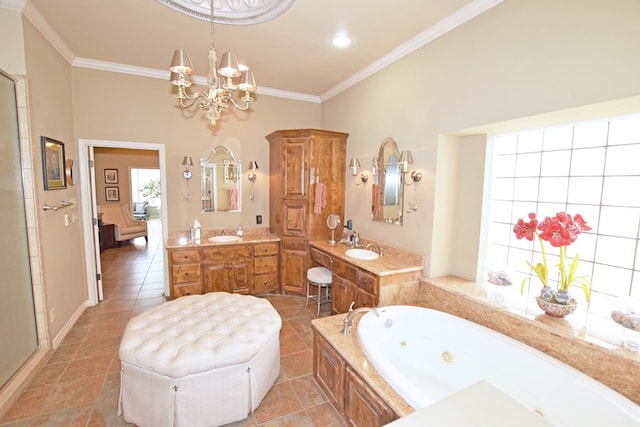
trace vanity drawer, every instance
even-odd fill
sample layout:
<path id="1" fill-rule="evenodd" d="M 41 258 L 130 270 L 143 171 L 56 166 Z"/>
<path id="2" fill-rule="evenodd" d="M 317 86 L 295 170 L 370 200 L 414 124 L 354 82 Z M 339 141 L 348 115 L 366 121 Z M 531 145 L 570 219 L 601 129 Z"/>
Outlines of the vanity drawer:
<path id="1" fill-rule="evenodd" d="M 332 268 L 333 273 L 339 275 L 339 276 L 352 282 L 356 281 L 357 268 L 354 267 L 338 259 L 334 259 L 332 264 Z"/>
<path id="2" fill-rule="evenodd" d="M 184 265 L 174 265 L 172 269 L 172 275 L 173 283 L 184 283 L 200 281 L 200 264 L 188 264 Z"/>
<path id="3" fill-rule="evenodd" d="M 376 307 L 377 303 L 375 295 L 368 292 L 361 288 L 357 288 L 356 293 L 355 304 L 354 308 L 367 307 Z"/>
<path id="4" fill-rule="evenodd" d="M 358 269 L 356 276 L 356 283 L 358 287 L 372 294 L 375 294 L 376 288 L 377 277 L 370 273 Z"/>
<path id="5" fill-rule="evenodd" d="M 328 254 L 324 252 L 318 250 L 312 247 L 310 250 L 311 259 L 316 263 L 329 269 L 332 269 L 332 257 Z"/>
<path id="6" fill-rule="evenodd" d="M 202 250 L 204 260 L 224 261 L 241 258 L 249 258 L 253 256 L 253 247 L 249 245 L 243 245 L 239 246 L 235 245 L 231 245 L 227 246 L 223 246 L 211 248 L 206 248 Z"/>
<path id="7" fill-rule="evenodd" d="M 255 244 L 254 249 L 254 256 L 258 257 L 259 256 L 278 255 L 278 243 L 258 243 L 260 244 Z"/>
<path id="8" fill-rule="evenodd" d="M 281 239 L 282 248 L 283 250 L 300 251 L 306 251 L 308 247 L 308 240 L 306 239 L 286 238 Z"/>
<path id="9" fill-rule="evenodd" d="M 202 294 L 202 291 L 200 283 L 191 283 L 193 284 L 188 284 L 173 286 L 172 290 L 173 290 L 172 298 L 177 298 L 188 295 L 195 295 Z"/>
<path id="10" fill-rule="evenodd" d="M 276 292 L 278 289 L 278 278 L 277 274 L 266 274 L 264 275 L 259 275 L 255 277 L 254 289 L 254 293 L 259 294 L 270 292 Z"/>
<path id="11" fill-rule="evenodd" d="M 278 267 L 278 256 L 270 256 L 268 257 L 260 257 L 254 258 L 254 268 L 255 274 L 262 274 L 277 273 Z"/>
<path id="12" fill-rule="evenodd" d="M 200 262 L 200 258 L 201 259 L 199 250 L 185 250 L 171 251 L 171 259 L 172 263 L 177 264 L 191 263 Z"/>

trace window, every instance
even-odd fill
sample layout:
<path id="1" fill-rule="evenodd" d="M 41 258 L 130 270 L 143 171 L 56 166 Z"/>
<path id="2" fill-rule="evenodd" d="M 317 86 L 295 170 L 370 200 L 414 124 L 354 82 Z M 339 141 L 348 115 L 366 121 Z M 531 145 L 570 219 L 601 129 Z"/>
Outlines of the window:
<path id="1" fill-rule="evenodd" d="M 515 286 L 519 287 L 522 280 L 531 273 L 525 261 L 540 262 L 540 247 L 537 241 L 517 240 L 513 232 L 513 224 L 520 218 L 527 220 L 528 213 L 535 212 L 540 219 L 562 211 L 583 216 L 593 230 L 579 235 L 578 240 L 568 248 L 567 255 L 572 258 L 577 252 L 580 258 L 579 273 L 592 278 L 592 297 L 588 305 L 580 288 L 571 289 L 571 293 L 590 313 L 608 317 L 612 309 L 622 306 L 629 298 L 640 301 L 640 115 L 635 115 L 494 136 L 490 218 L 486 252 L 488 263 L 496 268 L 506 268 L 511 274 Z M 550 275 L 558 269 L 550 269 L 558 262 L 557 249 L 546 246 Z M 542 286 L 534 275 L 527 291 L 536 295 Z"/>

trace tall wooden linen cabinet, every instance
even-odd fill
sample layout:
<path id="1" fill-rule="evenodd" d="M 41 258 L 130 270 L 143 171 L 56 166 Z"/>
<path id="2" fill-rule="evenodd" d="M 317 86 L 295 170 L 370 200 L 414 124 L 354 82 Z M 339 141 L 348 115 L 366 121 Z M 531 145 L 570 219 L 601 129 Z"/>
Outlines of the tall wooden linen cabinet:
<path id="1" fill-rule="evenodd" d="M 311 264 L 309 253 L 309 240 L 331 239 L 331 233 L 326 224 L 327 217 L 332 213 L 338 214 L 344 223 L 346 152 L 347 133 L 311 129 L 277 130 L 266 137 L 270 144 L 270 231 L 281 237 L 281 288 L 283 292 L 304 295 L 306 291 L 306 272 Z M 324 205 L 315 197 L 320 183 L 324 185 Z M 320 213 L 314 213 L 317 201 L 319 205 Z M 341 226 L 337 231 L 339 237 L 342 230 Z"/>

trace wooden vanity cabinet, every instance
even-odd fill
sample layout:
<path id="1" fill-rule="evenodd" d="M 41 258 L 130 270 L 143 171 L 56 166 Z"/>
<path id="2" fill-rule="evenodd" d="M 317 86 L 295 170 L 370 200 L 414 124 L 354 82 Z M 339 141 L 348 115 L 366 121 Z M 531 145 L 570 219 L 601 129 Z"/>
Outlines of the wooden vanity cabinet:
<path id="1" fill-rule="evenodd" d="M 396 419 L 397 415 L 393 411 L 359 376 L 340 355 L 317 331 L 314 335 L 314 361 L 313 370 L 315 379 L 336 409 L 345 419 L 350 426 L 369 427 L 382 426 Z"/>
<path id="2" fill-rule="evenodd" d="M 185 295 L 200 294 L 217 291 L 246 294 L 277 292 L 279 288 L 279 259 L 280 247 L 278 241 L 271 241 L 233 245 L 225 245 L 168 249 L 170 288 L 170 297 L 174 299 Z"/>
<path id="3" fill-rule="evenodd" d="M 279 252 L 278 243 L 270 243 L 256 244 L 254 247 L 254 271 L 255 275 L 254 284 L 254 293 L 260 294 L 278 291 L 278 267 L 279 259 L 278 254 Z"/>
<path id="4" fill-rule="evenodd" d="M 169 273 L 171 281 L 170 291 L 171 293 L 171 298 L 176 298 L 187 295 L 202 294 L 201 265 L 201 260 L 200 251 L 196 249 L 185 249 L 183 250 L 174 250 L 169 252 Z"/>
<path id="5" fill-rule="evenodd" d="M 253 247 L 249 245 L 243 245 L 239 246 L 231 245 L 202 249 L 203 267 L 203 292 L 225 291 L 226 292 L 248 294 L 253 293 L 254 266 L 253 253 Z"/>
<path id="6" fill-rule="evenodd" d="M 326 225 L 326 219 L 330 213 L 336 213 L 343 219 L 344 215 L 346 144 L 348 134 L 344 133 L 312 129 L 278 130 L 266 136 L 270 144 L 270 232 L 281 238 L 281 256 L 280 273 L 281 287 L 284 292 L 302 295 L 306 293 L 306 272 L 310 266 L 308 242 L 313 240 L 330 238 L 330 231 Z M 314 213 L 315 195 L 318 182 L 325 185 L 325 205 L 319 214 Z"/>

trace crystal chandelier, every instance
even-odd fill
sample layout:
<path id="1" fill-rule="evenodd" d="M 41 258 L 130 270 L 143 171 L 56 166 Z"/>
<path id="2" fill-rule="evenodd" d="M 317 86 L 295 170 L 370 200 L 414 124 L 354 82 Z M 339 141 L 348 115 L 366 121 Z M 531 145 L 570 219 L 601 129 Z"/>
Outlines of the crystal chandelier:
<path id="1" fill-rule="evenodd" d="M 188 90 L 192 83 L 189 76 L 193 73 L 192 64 L 187 52 L 181 49 L 175 50 L 170 68 L 170 82 L 178 88 L 177 98 L 181 107 L 190 108 L 195 105 L 206 113 L 211 125 L 215 126 L 220 117 L 221 113 L 229 109 L 230 102 L 235 108 L 246 111 L 254 100 L 251 93 L 257 90 L 253 73 L 249 71 L 248 67 L 240 68 L 235 55 L 229 51 L 223 54 L 218 68 L 216 68 L 217 56 L 215 48 L 214 25 L 214 0 L 210 0 L 211 12 L 210 16 L 209 63 L 209 68 L 207 89 L 190 94 Z M 245 92 L 238 103 L 233 97 L 235 91 Z"/>

